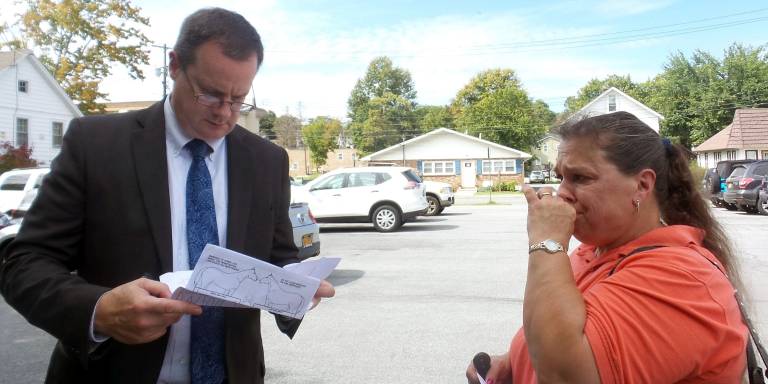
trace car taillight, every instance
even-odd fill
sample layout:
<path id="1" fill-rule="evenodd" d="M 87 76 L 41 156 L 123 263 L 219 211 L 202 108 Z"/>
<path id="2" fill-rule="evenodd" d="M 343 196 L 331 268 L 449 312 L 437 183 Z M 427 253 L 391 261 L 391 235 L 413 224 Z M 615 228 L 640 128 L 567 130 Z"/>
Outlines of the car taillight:
<path id="1" fill-rule="evenodd" d="M 404 189 L 409 190 L 418 188 L 420 184 L 416 182 L 412 181 L 408 181 L 410 182 L 407 182 L 404 188 Z"/>
<path id="2" fill-rule="evenodd" d="M 739 189 L 746 189 L 748 185 L 754 181 L 754 179 L 753 178 L 745 177 L 746 178 L 742 178 L 739 182 Z"/>

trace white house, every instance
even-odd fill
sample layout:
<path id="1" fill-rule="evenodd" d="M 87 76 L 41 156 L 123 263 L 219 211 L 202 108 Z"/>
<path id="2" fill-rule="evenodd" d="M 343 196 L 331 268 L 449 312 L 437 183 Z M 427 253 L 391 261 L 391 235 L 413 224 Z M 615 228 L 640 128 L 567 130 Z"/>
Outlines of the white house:
<path id="1" fill-rule="evenodd" d="M 524 172 L 523 162 L 531 157 L 530 154 L 511 148 L 446 128 L 439 128 L 432 131 L 361 158 L 361 162 L 402 164 L 418 169 L 426 179 L 445 181 L 462 188 L 474 188 L 486 181 L 498 182 L 515 180 L 521 186 Z"/>
<path id="2" fill-rule="evenodd" d="M 38 161 L 40 165 L 49 165 L 52 159 L 59 153 L 63 136 L 71 119 L 82 116 L 81 112 L 51 75 L 28 49 L 0 53 L 0 142 L 8 142 L 17 147 L 26 145 L 32 149 L 32 158 Z"/>
<path id="3" fill-rule="evenodd" d="M 726 127 L 693 149 L 697 156 L 697 163 L 701 166 L 707 168 L 715 167 L 718 161 L 725 160 L 754 159 L 768 159 L 768 108 L 747 108 L 736 110 L 731 124 Z"/>
<path id="4" fill-rule="evenodd" d="M 574 119 L 585 118 L 614 112 L 623 111 L 631 113 L 657 132 L 659 132 L 660 121 L 665 118 L 655 111 L 628 95 L 614 87 L 611 87 L 598 96 L 578 111 L 569 117 L 568 122 Z"/>

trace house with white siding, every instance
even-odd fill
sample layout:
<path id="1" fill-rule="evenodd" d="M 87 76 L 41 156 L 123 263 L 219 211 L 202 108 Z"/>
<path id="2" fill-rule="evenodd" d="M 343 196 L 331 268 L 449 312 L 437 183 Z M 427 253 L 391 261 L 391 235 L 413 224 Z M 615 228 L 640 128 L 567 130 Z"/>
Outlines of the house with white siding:
<path id="1" fill-rule="evenodd" d="M 17 147 L 25 145 L 32 149 L 31 157 L 41 165 L 48 165 L 59 153 L 63 136 L 72 118 L 83 116 L 81 112 L 42 64 L 29 50 L 16 50 L 8 52 L 0 52 L 0 142 L 8 142 Z"/>
<path id="2" fill-rule="evenodd" d="M 703 168 L 712 168 L 716 166 L 717 162 L 722 160 L 761 159 L 768 159 L 768 108 L 743 108 L 735 111 L 732 123 L 699 145 L 693 148 L 693 152 L 697 155 L 697 163 Z"/>
<path id="3" fill-rule="evenodd" d="M 425 180 L 448 182 L 456 188 L 472 189 L 484 185 L 513 181 L 522 186 L 524 179 L 524 161 L 532 157 L 528 153 L 446 128 L 439 128 L 432 131 L 366 156 L 360 159 L 364 164 L 386 163 L 413 167 L 420 172 Z"/>
<path id="4" fill-rule="evenodd" d="M 569 117 L 567 121 L 621 111 L 629 112 L 645 123 L 655 131 L 659 133 L 660 121 L 665 118 L 660 114 L 625 93 L 614 87 L 610 87 L 578 111 Z"/>

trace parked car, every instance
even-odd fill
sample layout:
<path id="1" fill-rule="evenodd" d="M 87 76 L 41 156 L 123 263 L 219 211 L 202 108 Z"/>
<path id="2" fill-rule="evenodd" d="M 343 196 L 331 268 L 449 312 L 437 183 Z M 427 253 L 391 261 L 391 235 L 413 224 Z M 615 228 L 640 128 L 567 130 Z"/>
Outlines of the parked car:
<path id="1" fill-rule="evenodd" d="M 292 203 L 289 208 L 289 216 L 293 229 L 293 234 L 294 244 L 298 250 L 298 258 L 302 260 L 310 257 L 317 256 L 320 252 L 320 243 L 319 226 L 313 216 L 307 203 Z M 15 238 L 20 226 L 24 214 L 38 193 L 36 189 L 30 191 L 21 204 L 19 209 L 10 211 L 10 213 L 0 213 L 0 258 L 4 248 Z"/>
<path id="2" fill-rule="evenodd" d="M 295 246 L 299 249 L 298 257 L 302 260 L 320 254 L 320 246 L 319 227 L 309 208 L 308 204 L 304 202 L 290 204 L 289 211 L 289 215 L 293 229 L 293 235 Z"/>
<path id="3" fill-rule="evenodd" d="M 28 194 L 33 193 L 41 186 L 44 176 L 48 174 L 50 170 L 49 168 L 21 168 L 8 171 L 0 175 L 0 212 L 5 213 L 19 208 L 22 202 Z"/>
<path id="4" fill-rule="evenodd" d="M 765 177 L 759 190 L 758 195 L 758 203 L 757 207 L 759 212 L 764 215 L 768 215 L 768 177 Z"/>
<path id="5" fill-rule="evenodd" d="M 445 208 L 454 204 L 454 195 L 452 186 L 448 183 L 424 180 L 425 190 L 428 207 L 425 213 L 426 216 L 440 215 Z"/>
<path id="6" fill-rule="evenodd" d="M 329 172 L 302 186 L 292 186 L 292 202 L 307 202 L 317 222 L 371 222 L 376 230 L 383 232 L 395 231 L 405 222 L 425 212 L 428 207 L 424 185 L 410 167 L 363 167 L 339 169 Z"/>
<path id="7" fill-rule="evenodd" d="M 531 171 L 531 172 L 529 176 L 529 183 L 533 184 L 534 183 L 544 183 L 545 181 L 545 176 L 543 172 L 544 171 Z"/>
<path id="8" fill-rule="evenodd" d="M 768 159 L 745 164 L 736 165 L 731 174 L 726 180 L 726 190 L 723 194 L 723 198 L 727 204 L 732 204 L 749 213 L 758 213 L 759 200 L 758 200 L 760 188 L 768 174 Z"/>
<path id="9" fill-rule="evenodd" d="M 731 174 L 735 166 L 754 162 L 756 160 L 722 160 L 724 161 L 719 161 L 714 169 L 707 172 L 703 183 L 705 191 L 709 196 L 710 200 L 714 206 L 721 207 L 731 210 L 735 210 L 739 209 L 736 205 L 725 202 L 723 194 L 726 190 L 726 180 Z"/>

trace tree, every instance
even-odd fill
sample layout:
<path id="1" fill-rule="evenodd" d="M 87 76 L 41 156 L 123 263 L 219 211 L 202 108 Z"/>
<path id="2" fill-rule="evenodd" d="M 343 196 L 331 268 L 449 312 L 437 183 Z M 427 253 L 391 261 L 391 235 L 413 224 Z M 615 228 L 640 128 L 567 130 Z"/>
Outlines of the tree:
<path id="1" fill-rule="evenodd" d="M 734 43 L 725 52 L 722 60 L 707 52 L 696 50 L 689 58 L 680 52 L 671 55 L 662 73 L 646 84 L 650 95 L 647 105 L 665 116 L 661 129 L 662 135 L 671 137 L 685 146 L 696 146 L 731 123 L 736 109 L 740 108 L 768 106 L 768 59 L 765 46 L 754 48 Z"/>
<path id="2" fill-rule="evenodd" d="M 0 145 L 0 173 L 16 168 L 33 167 L 37 166 L 37 161 L 31 158 L 32 149 L 25 145 L 19 147 L 15 147 L 9 142 L 2 142 Z"/>
<path id="3" fill-rule="evenodd" d="M 328 153 L 338 146 L 338 138 L 341 131 L 341 123 L 339 120 L 326 117 L 318 117 L 311 120 L 309 124 L 302 129 L 302 134 L 304 141 L 311 151 L 311 158 L 314 165 L 318 168 L 326 163 Z"/>
<path id="4" fill-rule="evenodd" d="M 277 118 L 274 123 L 274 130 L 277 143 L 285 148 L 295 148 L 299 146 L 297 141 L 300 138 L 299 133 L 301 129 L 301 121 L 296 117 L 286 114 Z"/>
<path id="5" fill-rule="evenodd" d="M 274 129 L 274 125 L 277 118 L 274 111 L 269 110 L 266 115 L 261 118 L 259 122 L 259 129 L 261 134 L 265 137 L 271 140 L 277 138 Z"/>
<path id="6" fill-rule="evenodd" d="M 417 121 L 421 132 L 425 133 L 441 127 L 450 128 L 454 128 L 454 118 L 448 106 L 419 106 L 416 110 Z"/>
<path id="7" fill-rule="evenodd" d="M 456 126 L 461 129 L 465 129 L 475 135 L 482 135 L 483 138 L 503 145 L 526 150 L 532 147 L 546 132 L 550 124 L 554 120 L 554 115 L 543 101 L 534 101 L 530 99 L 513 70 L 509 69 L 492 69 L 480 73 L 458 92 L 452 104 L 452 108 L 456 111 Z"/>
<path id="8" fill-rule="evenodd" d="M 357 81 L 348 100 L 348 115 L 351 120 L 349 126 L 350 135 L 359 153 L 369 153 L 401 141 L 403 137 L 412 137 L 415 133 L 414 129 L 416 124 L 414 112 L 416 92 L 409 72 L 403 69 L 395 67 L 390 59 L 386 57 L 377 57 L 369 65 L 365 76 Z"/>
<path id="9" fill-rule="evenodd" d="M 6 44 L 12 48 L 32 48 L 39 51 L 38 58 L 84 113 L 103 112 L 105 107 L 96 100 L 108 98 L 106 94 L 98 90 L 99 83 L 112 73 L 113 65 L 118 63 L 127 67 L 131 78 L 145 78 L 139 66 L 148 64 L 148 53 L 145 49 L 151 41 L 137 28 L 149 25 L 149 19 L 141 16 L 139 7 L 132 6 L 128 0 L 69 0 L 57 2 L 50 0 L 26 0 L 27 9 L 14 26 L 20 37 Z"/>

